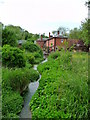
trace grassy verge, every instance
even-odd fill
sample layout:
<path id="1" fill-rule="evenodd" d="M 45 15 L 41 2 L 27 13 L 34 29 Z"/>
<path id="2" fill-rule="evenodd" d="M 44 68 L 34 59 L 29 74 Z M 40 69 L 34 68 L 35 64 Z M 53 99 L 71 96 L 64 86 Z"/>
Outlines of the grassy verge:
<path id="1" fill-rule="evenodd" d="M 87 118 L 88 116 L 88 83 L 87 85 L 88 77 L 88 57 L 87 53 L 79 53 L 61 52 L 57 52 L 51 54 L 48 59 L 48 62 L 39 65 L 38 68 L 39 72 L 42 74 L 42 78 L 41 78 L 38 90 L 36 92 L 32 98 L 31 103 L 30 101 L 30 106 L 32 113 L 32 118 L 36 119 L 39 118 L 78 118 L 76 119 L 83 118 Z"/>

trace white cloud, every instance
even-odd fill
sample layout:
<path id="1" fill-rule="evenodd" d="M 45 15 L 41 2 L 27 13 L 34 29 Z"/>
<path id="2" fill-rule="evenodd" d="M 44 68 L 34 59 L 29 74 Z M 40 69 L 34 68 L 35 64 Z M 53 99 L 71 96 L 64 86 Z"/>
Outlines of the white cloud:
<path id="1" fill-rule="evenodd" d="M 86 16 L 87 18 L 88 12 L 88 11 L 84 4 L 85 2 L 85 0 L 0 0 L 5 3 L 1 4 L 0 5 L 0 20 L 5 24 L 9 24 L 18 25 L 30 31 L 30 32 L 39 33 L 39 32 L 43 33 L 43 32 L 52 30 L 59 26 L 60 22 L 62 24 L 66 23 L 70 25 L 71 22 L 71 24 L 70 28 L 72 25 L 72 23 L 76 24 L 78 23 L 79 25 L 81 21 L 85 19 Z"/>

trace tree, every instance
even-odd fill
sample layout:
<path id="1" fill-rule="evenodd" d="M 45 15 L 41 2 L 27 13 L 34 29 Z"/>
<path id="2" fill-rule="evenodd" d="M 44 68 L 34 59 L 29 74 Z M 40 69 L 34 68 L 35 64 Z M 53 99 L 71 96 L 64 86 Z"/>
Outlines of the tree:
<path id="1" fill-rule="evenodd" d="M 66 34 L 67 36 L 67 31 L 70 29 L 63 27 L 59 27 L 58 30 L 61 34 L 65 36 Z"/>
<path id="2" fill-rule="evenodd" d="M 55 35 L 59 34 L 57 32 L 58 30 L 60 34 L 64 36 L 68 36 L 67 30 L 68 32 L 69 29 L 64 27 L 60 27 L 56 30 L 55 30 L 51 32 Z"/>
<path id="3" fill-rule="evenodd" d="M 90 19 L 86 19 L 84 20 L 86 21 L 82 22 L 81 27 L 82 31 L 81 35 L 82 39 L 86 45 L 89 45 L 90 43 Z"/>
<path id="4" fill-rule="evenodd" d="M 21 27 L 17 26 L 9 25 L 7 27 L 6 25 L 2 31 L 2 45 L 7 44 L 11 45 L 12 46 L 16 46 L 17 44 L 17 40 L 18 40 L 22 39 L 22 35 L 24 31 L 23 31 Z"/>
<path id="5" fill-rule="evenodd" d="M 90 0 L 86 1 L 88 2 L 85 2 L 85 4 L 89 9 L 90 7 Z"/>
<path id="6" fill-rule="evenodd" d="M 2 46 L 2 33 L 3 25 L 0 21 L 0 46 Z"/>
<path id="7" fill-rule="evenodd" d="M 69 32 L 69 38 L 72 39 L 81 39 L 81 28 L 77 29 L 79 28 L 73 28 L 75 29 L 71 29 Z"/>
<path id="8" fill-rule="evenodd" d="M 5 27 L 5 28 L 2 32 L 2 45 L 8 44 L 12 46 L 16 46 L 17 42 L 16 39 L 16 35 L 12 29 L 7 27 Z"/>
<path id="9" fill-rule="evenodd" d="M 3 66 L 8 67 L 19 67 L 20 68 L 25 67 L 26 64 L 26 60 L 25 56 L 24 51 L 23 51 L 16 47 L 12 47 L 9 45 L 4 45 L 2 49 L 2 62 Z"/>

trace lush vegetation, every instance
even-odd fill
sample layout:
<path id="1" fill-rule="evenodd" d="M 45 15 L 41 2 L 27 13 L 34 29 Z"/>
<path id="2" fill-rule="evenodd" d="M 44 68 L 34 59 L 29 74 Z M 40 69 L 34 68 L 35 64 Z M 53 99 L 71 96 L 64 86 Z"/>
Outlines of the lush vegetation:
<path id="1" fill-rule="evenodd" d="M 32 69 L 22 68 L 24 69 L 20 68 L 17 68 L 13 69 L 3 68 L 2 71 L 2 111 L 3 117 L 7 117 L 6 118 L 10 116 L 12 113 L 17 116 L 17 114 L 21 111 L 23 103 L 23 99 L 21 95 L 20 95 L 27 87 L 30 82 L 38 80 L 39 76 L 39 73 L 31 68 Z M 16 116 L 11 116 L 14 117 Z"/>
<path id="2" fill-rule="evenodd" d="M 69 31 L 69 28 L 61 27 L 60 27 L 55 31 L 56 30 L 52 31 L 53 34 L 57 34 L 57 31 L 59 31 L 61 35 L 62 34 L 64 36 L 66 36 L 70 39 L 77 39 L 84 40 L 82 41 L 86 44 L 84 45 L 88 45 L 86 46 L 90 45 L 90 38 L 89 40 L 90 36 L 90 19 L 85 19 L 85 20 L 81 22 L 81 26 L 78 28 L 70 29 Z"/>
<path id="3" fill-rule="evenodd" d="M 40 47 L 37 45 L 33 43 L 27 41 L 27 42 L 22 45 L 21 49 L 26 51 L 26 53 L 27 59 L 30 64 L 35 64 L 40 63 L 43 59 L 43 53 Z"/>
<path id="4" fill-rule="evenodd" d="M 55 118 L 53 119 L 62 118 L 78 118 L 76 119 L 83 118 L 87 118 L 88 116 L 88 83 L 87 85 L 88 77 L 88 58 L 87 53 L 78 53 L 62 52 L 62 51 L 60 52 L 52 53 L 49 57 L 47 62 L 39 65 L 38 68 L 39 71 L 42 75 L 38 89 L 32 98 L 31 103 L 30 101 L 30 106 L 32 113 L 32 118 L 36 119 L 39 118 L 44 118 L 42 119 L 49 118 Z"/>
<path id="5" fill-rule="evenodd" d="M 4 45 L 2 49 L 2 62 L 3 66 L 8 67 L 25 67 L 26 62 L 24 52 L 18 48 L 16 47 L 12 47 L 9 45 Z"/>
<path id="6" fill-rule="evenodd" d="M 71 30 L 70 29 L 69 38 L 74 39 L 79 39 L 83 40 L 86 45 L 89 45 L 90 43 L 89 37 L 90 25 L 90 20 L 88 19 L 84 19 L 86 20 L 82 22 L 80 28 L 75 28 Z"/>
<path id="7" fill-rule="evenodd" d="M 22 94 L 26 89 L 29 83 L 34 81 L 38 80 L 39 76 L 39 73 L 36 71 L 32 69 L 33 65 L 40 62 L 42 59 L 43 61 L 43 54 L 42 50 L 38 46 L 33 43 L 35 39 L 39 37 L 38 36 L 30 33 L 29 32 L 22 29 L 21 27 L 15 26 L 9 25 L 11 26 L 5 26 L 2 31 L 2 35 L 3 39 L 2 45 L 3 47 L 1 48 L 0 46 L 0 51 L 3 50 L 1 55 L 1 51 L 0 53 L 0 57 L 2 56 L 2 60 L 0 59 L 0 66 L 2 62 L 2 99 L 2 117 L 5 118 L 19 118 L 18 114 L 19 114 L 22 109 L 22 104 L 23 106 L 24 99 L 22 95 Z M 20 39 L 22 39 L 26 40 L 25 44 L 23 44 L 19 49 L 18 44 L 18 40 Z M 33 36 L 33 40 L 32 38 Z M 1 84 L 1 80 L 0 82 Z M 1 103 L 0 105 L 1 107 Z M 1 71 L 1 68 L 0 70 Z M 1 75 L 1 72 L 0 73 Z"/>
<path id="8" fill-rule="evenodd" d="M 33 42 L 39 38 L 39 34 L 36 34 L 30 33 L 26 30 L 23 29 L 19 26 L 15 26 L 11 25 L 5 26 L 2 24 L 3 29 L 2 30 L 2 45 L 8 44 L 12 46 L 17 46 L 18 44 L 18 40 L 25 40 L 31 42 Z M 43 34 L 43 37 L 46 37 L 48 37 L 44 35 L 46 34 Z"/>

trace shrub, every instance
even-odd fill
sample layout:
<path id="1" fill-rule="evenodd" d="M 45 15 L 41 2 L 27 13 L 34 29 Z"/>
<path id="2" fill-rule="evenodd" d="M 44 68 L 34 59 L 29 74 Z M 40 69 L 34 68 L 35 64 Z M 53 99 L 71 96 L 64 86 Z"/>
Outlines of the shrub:
<path id="1" fill-rule="evenodd" d="M 13 113 L 8 113 L 6 117 L 7 118 L 9 119 L 14 118 L 15 120 L 19 120 L 19 116 Z"/>
<path id="2" fill-rule="evenodd" d="M 43 59 L 43 52 L 39 46 L 35 44 L 30 42 L 27 42 L 23 44 L 21 49 L 25 49 L 26 50 L 27 58 L 30 64 L 35 64 L 33 63 L 37 64 L 40 63 Z M 35 56 L 35 60 L 34 58 Z M 28 54 L 28 52 L 29 52 L 29 53 Z M 34 56 L 34 57 L 33 58 L 33 56 Z"/>
<path id="3" fill-rule="evenodd" d="M 10 47 L 9 45 L 4 45 L 2 49 L 2 62 L 3 66 L 8 67 L 25 67 L 26 61 L 24 54 L 24 52 L 18 48 L 14 47 Z"/>
<path id="4" fill-rule="evenodd" d="M 36 52 L 35 51 L 34 55 L 35 58 L 38 59 L 36 58 L 41 58 L 42 57 L 40 53 Z"/>
<path id="5" fill-rule="evenodd" d="M 25 68 L 21 69 L 22 68 L 17 68 L 14 70 L 15 69 L 10 69 L 6 68 L 8 69 L 3 68 L 2 74 L 3 78 L 2 79 L 2 84 L 3 88 L 10 89 L 15 90 L 13 91 L 17 91 L 21 93 L 22 93 L 25 88 L 28 84 L 28 83 L 32 81 L 36 81 L 39 77 L 39 73 L 36 71 L 32 69 Z"/>
<path id="6" fill-rule="evenodd" d="M 60 56 L 60 52 L 57 51 L 52 53 L 51 54 L 49 57 L 50 58 L 55 59 L 59 57 Z"/>
<path id="7" fill-rule="evenodd" d="M 16 39 L 17 36 L 14 30 L 13 32 L 13 29 L 8 27 L 7 27 L 5 27 L 2 31 L 2 45 L 8 44 L 9 45 L 13 46 L 17 46 L 17 37 Z"/>
<path id="8" fill-rule="evenodd" d="M 39 78 L 39 73 L 36 71 L 32 69 L 24 68 L 16 68 L 12 69 L 4 68 L 2 70 L 2 112 L 3 118 L 18 118 L 17 114 L 21 111 L 23 102 L 23 98 L 19 95 L 23 92 L 27 86 L 29 82 L 38 80 Z"/>
<path id="9" fill-rule="evenodd" d="M 44 59 L 42 53 L 38 52 L 34 52 L 35 62 L 35 64 L 38 64 L 39 63 Z"/>
<path id="10" fill-rule="evenodd" d="M 30 77 L 29 78 L 31 82 L 33 82 L 39 79 L 39 73 L 36 71 L 32 69 L 31 68 L 29 75 L 30 73 Z"/>
<path id="11" fill-rule="evenodd" d="M 3 117 L 7 117 L 6 118 L 11 116 L 10 112 L 11 113 L 13 114 L 14 112 L 14 114 L 13 118 L 15 116 L 16 118 L 16 114 L 17 114 L 21 111 L 23 102 L 23 98 L 18 94 L 20 93 L 17 93 L 9 91 L 10 92 L 4 91 L 4 93 L 2 93 L 2 113 Z"/>
<path id="12" fill-rule="evenodd" d="M 35 52 L 41 49 L 35 44 L 30 42 L 27 42 L 23 44 L 22 47 L 23 48 L 29 51 L 30 52 Z"/>
<path id="13" fill-rule="evenodd" d="M 30 64 L 34 64 L 35 62 L 35 56 L 34 58 L 33 54 L 27 53 L 29 54 L 26 54 L 27 59 Z"/>

